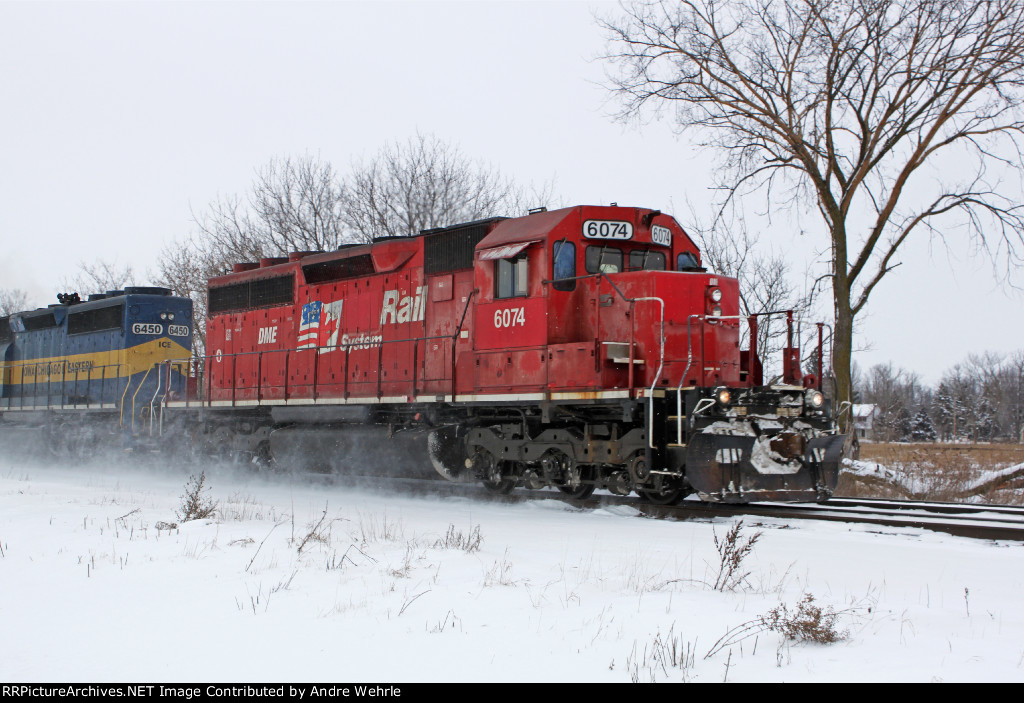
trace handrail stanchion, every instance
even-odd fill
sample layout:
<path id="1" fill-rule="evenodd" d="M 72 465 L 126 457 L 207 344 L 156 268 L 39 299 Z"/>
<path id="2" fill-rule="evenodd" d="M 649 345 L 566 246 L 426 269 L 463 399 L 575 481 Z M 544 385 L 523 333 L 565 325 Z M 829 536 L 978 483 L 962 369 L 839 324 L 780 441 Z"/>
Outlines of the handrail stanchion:
<path id="1" fill-rule="evenodd" d="M 262 356 L 263 352 L 261 351 L 257 353 L 257 378 L 256 399 L 259 404 L 262 400 Z"/>
<path id="2" fill-rule="evenodd" d="M 351 345 L 347 344 L 344 347 L 344 367 L 345 375 L 343 383 L 343 396 L 346 401 L 349 397 L 349 375 L 350 357 Z"/>
<path id="3" fill-rule="evenodd" d="M 288 400 L 289 363 L 290 355 L 292 350 L 288 350 L 285 350 L 284 375 L 283 400 L 286 404 Z"/>
<path id="4" fill-rule="evenodd" d="M 413 346 L 413 360 L 412 367 L 413 371 L 412 386 L 412 395 L 414 399 L 417 394 L 417 373 L 418 355 L 419 341 L 414 341 Z"/>
<path id="5" fill-rule="evenodd" d="M 378 346 L 378 357 L 377 380 L 377 386 L 376 395 L 379 400 L 382 396 L 382 385 L 383 363 L 383 349 L 385 342 L 383 338 Z"/>
<path id="6" fill-rule="evenodd" d="M 318 386 L 318 379 L 320 350 L 319 346 L 313 348 L 312 352 L 313 356 L 313 376 L 312 397 L 314 404 L 317 400 Z"/>

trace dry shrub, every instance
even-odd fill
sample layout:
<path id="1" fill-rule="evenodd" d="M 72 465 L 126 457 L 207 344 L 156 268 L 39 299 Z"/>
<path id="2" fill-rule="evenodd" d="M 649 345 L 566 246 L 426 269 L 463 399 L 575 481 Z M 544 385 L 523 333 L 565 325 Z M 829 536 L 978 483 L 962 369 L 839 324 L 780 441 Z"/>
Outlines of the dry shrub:
<path id="1" fill-rule="evenodd" d="M 198 478 L 191 474 L 185 486 L 185 493 L 182 497 L 182 506 L 176 511 L 176 515 L 181 522 L 186 522 L 192 520 L 210 518 L 216 513 L 217 503 L 203 494 L 209 490 L 205 483 L 205 472 L 202 472 Z"/>
<path id="2" fill-rule="evenodd" d="M 782 602 L 767 613 L 729 629 L 712 646 L 703 657 L 707 659 L 746 640 L 767 631 L 779 632 L 787 639 L 797 641 L 807 641 L 825 644 L 830 644 L 845 639 L 849 632 L 837 630 L 836 623 L 841 614 L 850 614 L 850 609 L 838 613 L 830 607 L 823 608 L 817 605 L 812 594 L 806 592 L 793 612 Z"/>
<path id="3" fill-rule="evenodd" d="M 787 639 L 797 641 L 809 641 L 824 644 L 830 644 L 846 638 L 849 632 L 836 630 L 836 624 L 839 614 L 830 607 L 823 608 L 815 603 L 814 595 L 806 592 L 797 605 L 796 610 L 791 612 L 785 604 L 781 603 L 760 618 L 761 622 L 765 629 L 780 633 Z"/>

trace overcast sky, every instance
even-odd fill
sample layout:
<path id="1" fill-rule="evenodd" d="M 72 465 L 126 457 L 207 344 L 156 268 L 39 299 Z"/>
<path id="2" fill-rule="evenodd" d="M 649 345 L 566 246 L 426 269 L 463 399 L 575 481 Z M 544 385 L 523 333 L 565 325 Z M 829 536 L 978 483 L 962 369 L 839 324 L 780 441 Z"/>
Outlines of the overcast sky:
<path id="1" fill-rule="evenodd" d="M 80 262 L 103 259 L 132 264 L 137 272 L 152 270 L 162 245 L 191 231 L 191 217 L 218 196 L 245 192 L 256 169 L 274 157 L 311 153 L 332 162 L 343 173 L 355 158 L 372 155 L 386 142 L 430 132 L 524 183 L 551 181 L 565 204 L 620 203 L 674 212 L 685 226 L 691 204 L 704 216 L 715 194 L 710 190 L 712 158 L 674 134 L 668 121 L 623 125 L 611 119 L 615 106 L 602 86 L 605 66 L 597 60 L 605 40 L 592 14 L 615 12 L 615 4 L 578 2 L 64 3 L 0 1 L 0 288 L 27 289 L 36 305 L 51 302 L 60 278 L 73 276 Z M 891 361 L 932 381 L 971 352 L 1024 350 L 1021 294 L 1006 293 L 988 262 L 960 244 L 948 252 L 919 239 L 902 257 L 903 265 L 875 290 L 857 342 L 872 347 L 854 356 L 862 366 Z M 826 247 L 818 220 L 794 215 L 777 221 L 767 236 L 813 277 L 826 272 L 813 253 Z"/>

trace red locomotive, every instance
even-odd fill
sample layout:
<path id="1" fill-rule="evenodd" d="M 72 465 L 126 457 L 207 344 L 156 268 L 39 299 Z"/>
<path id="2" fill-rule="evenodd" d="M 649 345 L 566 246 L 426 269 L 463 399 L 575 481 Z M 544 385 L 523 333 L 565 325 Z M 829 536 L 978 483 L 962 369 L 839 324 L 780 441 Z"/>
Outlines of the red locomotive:
<path id="1" fill-rule="evenodd" d="M 697 247 L 673 218 L 656 210 L 611 206 L 579 206 L 510 219 L 494 218 L 427 231 L 420 235 L 235 265 L 233 273 L 210 279 L 207 354 L 198 392 L 185 399 L 168 394 L 164 410 L 193 426 L 210 447 L 268 458 L 317 455 L 326 463 L 357 449 L 352 442 L 373 439 L 375 454 L 391 447 L 382 437 L 428 437 L 426 449 L 436 470 L 448 480 L 479 480 L 495 491 L 553 486 L 580 498 L 600 487 L 622 495 L 635 491 L 653 501 L 669 504 L 694 491 L 703 499 L 724 501 L 825 499 L 835 487 L 844 438 L 837 433 L 817 375 L 801 375 L 797 348 L 786 347 L 782 384 L 764 386 L 756 345 L 756 318 L 740 319 L 737 280 L 704 271 Z M 750 326 L 749 348 L 741 351 L 742 326 Z"/>

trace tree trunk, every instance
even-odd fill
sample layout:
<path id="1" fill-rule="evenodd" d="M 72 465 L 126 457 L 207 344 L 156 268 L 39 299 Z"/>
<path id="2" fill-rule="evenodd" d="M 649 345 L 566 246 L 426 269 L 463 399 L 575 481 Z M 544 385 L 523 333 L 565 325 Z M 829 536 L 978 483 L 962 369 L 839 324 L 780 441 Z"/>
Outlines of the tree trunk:
<path id="1" fill-rule="evenodd" d="M 835 327 L 833 341 L 833 370 L 836 385 L 834 402 L 836 412 L 846 408 L 839 416 L 841 432 L 848 434 L 854 431 L 852 406 L 844 406 L 843 403 L 852 403 L 852 360 L 853 314 L 850 303 L 850 291 L 845 272 L 845 261 L 842 269 L 838 267 L 833 282 L 835 310 Z"/>

